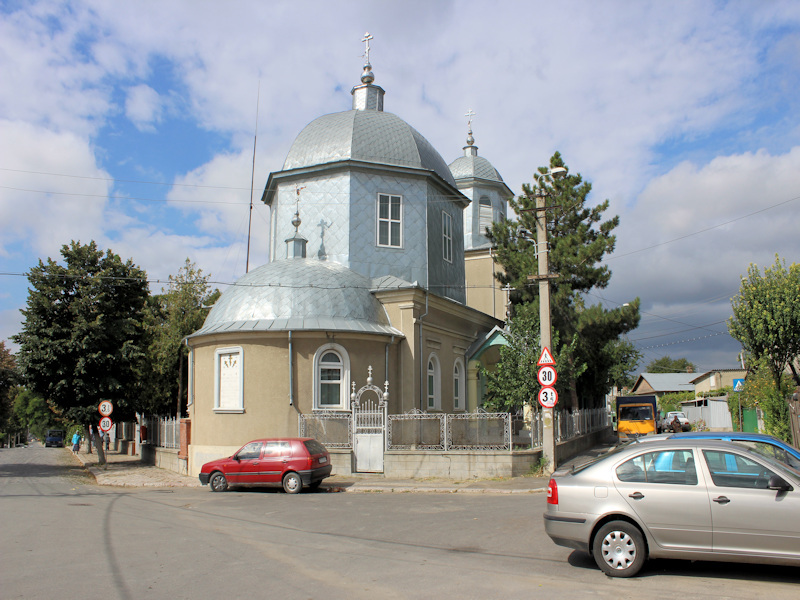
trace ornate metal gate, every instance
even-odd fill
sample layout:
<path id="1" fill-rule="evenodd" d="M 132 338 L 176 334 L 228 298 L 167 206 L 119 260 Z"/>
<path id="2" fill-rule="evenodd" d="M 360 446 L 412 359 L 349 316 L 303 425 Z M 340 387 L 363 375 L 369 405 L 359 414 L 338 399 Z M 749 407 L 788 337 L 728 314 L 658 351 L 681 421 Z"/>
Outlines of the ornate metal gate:
<path id="1" fill-rule="evenodd" d="M 355 388 L 356 384 L 352 382 L 351 404 L 355 466 L 356 472 L 383 472 L 383 457 L 385 449 L 385 434 L 388 397 L 388 381 L 385 382 L 384 391 L 373 384 L 372 373 L 372 367 L 369 365 L 367 383 L 356 392 Z M 362 400 L 362 396 L 367 392 L 373 392 L 377 398 L 369 397 Z"/>

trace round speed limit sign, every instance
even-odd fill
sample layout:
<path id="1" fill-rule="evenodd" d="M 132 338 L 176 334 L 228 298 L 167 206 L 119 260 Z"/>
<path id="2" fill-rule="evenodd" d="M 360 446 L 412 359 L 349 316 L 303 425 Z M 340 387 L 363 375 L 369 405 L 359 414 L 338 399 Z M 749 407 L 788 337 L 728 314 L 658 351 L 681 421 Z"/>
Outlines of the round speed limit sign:
<path id="1" fill-rule="evenodd" d="M 113 406 L 112 402 L 105 400 L 107 401 L 102 401 L 99 405 L 98 410 L 102 417 L 106 417 L 110 416 L 113 411 Z"/>
<path id="2" fill-rule="evenodd" d="M 112 428 L 113 424 L 112 420 L 108 417 L 104 417 L 99 421 L 99 426 L 102 431 L 107 432 Z"/>
<path id="3" fill-rule="evenodd" d="M 554 367 L 550 366 L 543 366 L 538 370 L 537 377 L 538 381 L 541 386 L 548 386 L 552 387 L 556 383 L 557 377 L 557 373 Z"/>
<path id="4" fill-rule="evenodd" d="M 542 387 L 539 391 L 538 396 L 538 400 L 541 406 L 545 408 L 554 408 L 558 401 L 558 396 L 557 392 L 554 388 L 550 387 Z"/>

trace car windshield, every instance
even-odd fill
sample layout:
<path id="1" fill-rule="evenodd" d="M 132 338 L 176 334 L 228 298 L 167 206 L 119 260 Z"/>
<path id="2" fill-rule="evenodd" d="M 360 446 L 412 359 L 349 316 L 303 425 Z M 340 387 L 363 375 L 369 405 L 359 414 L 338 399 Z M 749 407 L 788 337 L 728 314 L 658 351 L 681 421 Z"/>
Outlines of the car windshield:
<path id="1" fill-rule="evenodd" d="M 319 442 L 315 440 L 305 440 L 304 443 L 310 455 L 314 455 L 323 454 L 326 452 L 326 448 Z"/>

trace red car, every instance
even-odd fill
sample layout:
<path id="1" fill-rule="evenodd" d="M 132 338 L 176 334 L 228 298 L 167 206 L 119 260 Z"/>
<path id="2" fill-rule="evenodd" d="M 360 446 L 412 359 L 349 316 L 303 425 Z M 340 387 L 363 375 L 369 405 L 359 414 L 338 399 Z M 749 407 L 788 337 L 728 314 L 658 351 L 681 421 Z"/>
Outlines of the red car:
<path id="1" fill-rule="evenodd" d="M 305 486 L 315 490 L 325 477 L 329 477 L 332 469 L 329 452 L 321 443 L 311 438 L 257 439 L 246 444 L 231 457 L 216 460 L 204 464 L 199 475 L 201 485 L 209 484 L 211 491 L 218 492 L 226 491 L 230 486 L 245 486 L 281 484 L 286 493 L 294 494 L 300 492 Z"/>

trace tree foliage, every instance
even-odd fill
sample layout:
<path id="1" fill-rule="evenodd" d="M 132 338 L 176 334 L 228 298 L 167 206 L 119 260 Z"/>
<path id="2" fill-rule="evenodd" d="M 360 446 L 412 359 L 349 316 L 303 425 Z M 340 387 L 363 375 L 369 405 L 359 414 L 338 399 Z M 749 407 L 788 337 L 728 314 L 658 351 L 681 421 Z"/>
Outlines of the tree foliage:
<path id="1" fill-rule="evenodd" d="M 98 421 L 97 407 L 102 400 L 113 401 L 115 420 L 131 420 L 137 408 L 138 388 L 137 368 L 143 357 L 142 314 L 149 293 L 145 273 L 129 261 L 125 262 L 109 250 L 104 253 L 93 241 L 86 246 L 74 241 L 61 248 L 63 265 L 50 258 L 31 269 L 29 276 L 30 287 L 21 332 L 14 339 L 20 346 L 18 361 L 23 378 L 31 392 L 44 398 L 71 420 L 88 426 Z"/>
<path id="2" fill-rule="evenodd" d="M 791 392 L 791 378 L 784 372 L 779 384 L 776 385 L 769 360 L 761 359 L 750 367 L 741 392 L 729 393 L 728 402 L 735 429 L 739 429 L 739 419 L 738 410 L 740 401 L 742 408 L 760 408 L 763 414 L 764 428 L 765 432 L 792 444 L 790 425 L 789 407 L 785 399 Z"/>
<path id="3" fill-rule="evenodd" d="M 13 400 L 13 409 L 18 421 L 32 433 L 39 438 L 44 439 L 47 428 L 49 428 L 59 423 L 56 415 L 43 397 L 36 395 L 26 388 L 20 386 L 16 391 Z M 61 426 L 65 426 L 62 422 Z"/>
<path id="4" fill-rule="evenodd" d="M 667 355 L 649 362 L 645 370 L 649 373 L 691 373 L 696 371 L 696 366 L 684 358 L 673 359 Z"/>
<path id="5" fill-rule="evenodd" d="M 518 412 L 525 404 L 532 405 L 537 403 L 539 386 L 537 378 L 538 362 L 541 352 L 538 316 L 522 311 L 509 321 L 504 337 L 507 344 L 500 348 L 500 361 L 494 370 L 482 370 L 486 380 L 486 397 L 483 407 L 488 410 L 500 412 Z M 569 344 L 558 344 L 557 337 L 553 337 L 554 345 L 560 352 L 553 357 L 558 365 L 570 365 L 574 363 L 571 355 L 575 347 L 575 341 Z M 570 372 L 566 368 L 560 370 L 555 386 L 560 396 L 569 392 L 569 383 L 578 375 Z"/>
<path id="6" fill-rule="evenodd" d="M 14 355 L 6 348 L 5 341 L 0 341 L 0 432 L 9 432 L 10 419 L 12 419 L 13 411 L 12 397 L 11 393 L 18 380 L 18 374 Z"/>
<path id="7" fill-rule="evenodd" d="M 787 270 L 786 263 L 776 255 L 775 263 L 761 274 L 758 266 L 751 264 L 746 278 L 742 280 L 739 292 L 732 300 L 733 315 L 728 322 L 728 329 L 731 335 L 740 342 L 745 350 L 757 360 L 763 360 L 771 372 L 776 388 L 780 390 L 783 374 L 788 367 L 791 371 L 796 385 L 800 385 L 800 378 L 795 363 L 800 356 L 800 283 L 800 264 L 794 263 Z"/>
<path id="8" fill-rule="evenodd" d="M 538 272 L 538 253 L 530 233 L 536 230 L 536 191 L 546 191 L 548 246 L 548 258 L 551 272 L 557 276 L 551 283 L 551 319 L 555 338 L 574 345 L 568 368 L 576 375 L 570 386 L 573 402 L 598 403 L 611 386 L 626 381 L 639 359 L 636 350 L 621 337 L 636 327 L 640 319 L 638 299 L 614 309 L 607 309 L 600 305 L 586 306 L 586 296 L 590 290 L 606 288 L 612 273 L 602 261 L 614 248 L 616 239 L 612 232 L 619 224 L 619 217 L 603 220 L 609 204 L 607 200 L 593 207 L 587 205 L 591 184 L 583 180 L 580 174 L 567 173 L 564 177 L 554 180 L 548 173 L 556 167 L 566 167 L 559 153 L 554 153 L 548 167 L 540 167 L 534 175 L 535 184 L 524 184 L 522 194 L 509 202 L 518 219 L 496 223 L 487 233 L 496 247 L 496 260 L 504 270 L 497 276 L 501 283 L 512 287 L 511 300 L 515 306 L 530 304 L 534 313 L 538 311 L 538 286 L 527 279 Z M 568 365 L 558 364 L 560 378 L 562 369 Z"/>
<path id="9" fill-rule="evenodd" d="M 186 336 L 196 331 L 202 326 L 209 309 L 220 295 L 219 290 L 211 290 L 206 275 L 187 259 L 184 265 L 175 276 L 171 275 L 167 286 L 163 293 L 150 298 L 145 313 L 145 327 L 147 335 L 147 360 L 143 363 L 142 392 L 143 410 L 151 414 L 162 415 L 173 414 L 186 405 L 184 395 L 188 374 L 188 351 L 183 341 Z"/>

